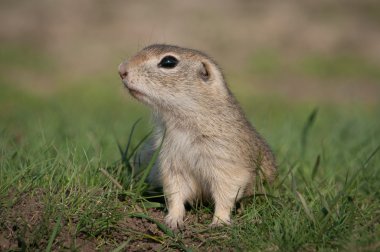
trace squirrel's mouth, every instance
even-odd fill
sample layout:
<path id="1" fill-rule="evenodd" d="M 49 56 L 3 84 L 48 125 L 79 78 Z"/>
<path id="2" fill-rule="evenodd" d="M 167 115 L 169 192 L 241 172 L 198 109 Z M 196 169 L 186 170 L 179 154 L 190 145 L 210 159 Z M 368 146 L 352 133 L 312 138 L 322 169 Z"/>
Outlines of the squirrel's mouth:
<path id="1" fill-rule="evenodd" d="M 128 82 L 124 82 L 123 80 L 124 87 L 128 89 L 129 93 L 134 97 L 138 99 L 140 97 L 144 96 L 144 94 L 142 92 L 130 87 L 127 83 Z"/>
<path id="2" fill-rule="evenodd" d="M 139 99 L 145 96 L 143 92 L 142 94 L 142 92 L 132 88 L 128 87 L 127 88 L 129 92 L 134 98 Z"/>

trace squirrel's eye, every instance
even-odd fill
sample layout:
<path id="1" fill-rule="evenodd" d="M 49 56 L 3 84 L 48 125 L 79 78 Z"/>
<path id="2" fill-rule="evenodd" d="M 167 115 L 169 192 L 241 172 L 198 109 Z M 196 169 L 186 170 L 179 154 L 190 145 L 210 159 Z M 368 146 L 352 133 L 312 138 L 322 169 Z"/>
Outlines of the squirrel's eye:
<path id="1" fill-rule="evenodd" d="M 165 56 L 160 62 L 158 65 L 158 67 L 167 68 L 173 68 L 178 64 L 178 60 L 175 57 L 171 56 Z"/>

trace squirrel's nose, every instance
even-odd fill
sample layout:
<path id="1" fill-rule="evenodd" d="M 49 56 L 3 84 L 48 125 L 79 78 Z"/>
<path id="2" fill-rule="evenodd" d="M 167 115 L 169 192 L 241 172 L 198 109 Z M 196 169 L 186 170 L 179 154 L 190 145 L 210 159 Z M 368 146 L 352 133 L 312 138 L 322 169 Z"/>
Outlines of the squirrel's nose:
<path id="1" fill-rule="evenodd" d="M 127 69 L 126 71 L 126 66 L 125 62 L 123 62 L 119 65 L 118 70 L 119 74 L 121 78 L 122 79 L 126 78 L 128 74 Z"/>

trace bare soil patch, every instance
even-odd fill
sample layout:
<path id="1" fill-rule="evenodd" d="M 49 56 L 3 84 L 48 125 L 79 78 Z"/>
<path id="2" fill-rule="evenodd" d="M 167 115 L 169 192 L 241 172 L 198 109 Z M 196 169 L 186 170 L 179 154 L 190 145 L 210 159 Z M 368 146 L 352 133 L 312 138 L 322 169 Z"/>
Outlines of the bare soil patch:
<path id="1" fill-rule="evenodd" d="M 84 232 L 77 232 L 75 220 L 64 218 L 61 219 L 61 226 L 55 239 L 52 245 L 52 251 L 70 251 L 74 250 L 85 251 L 109 251 L 122 245 L 122 251 L 156 251 L 161 250 L 178 251 L 184 248 L 200 248 L 208 242 L 210 238 L 215 239 L 220 239 L 225 235 L 217 230 L 210 231 L 207 226 L 207 221 L 211 220 L 212 216 L 210 213 L 189 210 L 185 221 L 186 225 L 183 231 L 170 234 L 166 232 L 155 223 L 145 218 L 130 217 L 131 212 L 131 208 L 121 207 L 128 204 L 127 200 L 118 210 L 125 216 L 118 221 L 116 225 L 96 236 L 92 236 Z M 47 196 L 42 189 L 29 193 L 24 193 L 12 204 L 12 199 L 17 195 L 16 191 L 12 191 L 3 201 L 0 213 L 0 251 L 17 250 L 24 250 L 28 251 L 39 250 L 44 250 L 47 246 L 57 221 L 56 217 L 50 213 L 46 204 Z M 145 210 L 143 214 L 160 223 L 164 223 L 165 210 L 155 208 Z"/>

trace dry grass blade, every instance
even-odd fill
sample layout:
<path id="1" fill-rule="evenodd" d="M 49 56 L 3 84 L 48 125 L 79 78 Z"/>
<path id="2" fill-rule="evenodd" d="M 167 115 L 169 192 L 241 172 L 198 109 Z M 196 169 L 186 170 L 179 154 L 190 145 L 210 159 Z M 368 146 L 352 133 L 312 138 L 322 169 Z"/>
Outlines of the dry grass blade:
<path id="1" fill-rule="evenodd" d="M 135 213 L 128 215 L 131 217 L 141 218 L 146 219 L 151 222 L 152 222 L 157 225 L 157 227 L 167 235 L 172 238 L 175 239 L 176 237 L 173 231 L 168 227 L 162 223 L 150 217 L 145 214 L 141 213 Z M 181 241 L 175 240 L 175 247 L 179 248 L 180 250 L 189 252 L 192 251 L 192 250 L 186 247 Z"/>
<path id="2" fill-rule="evenodd" d="M 302 205 L 305 212 L 309 219 L 315 223 L 315 218 L 307 204 L 306 201 L 300 192 L 296 191 L 296 194 Z"/>
<path id="3" fill-rule="evenodd" d="M 100 171 L 115 185 L 118 189 L 122 190 L 123 188 L 121 184 L 106 171 L 105 169 L 101 168 L 100 167 Z"/>
<path id="4" fill-rule="evenodd" d="M 113 250 L 111 251 L 114 252 L 118 252 L 123 251 L 124 248 L 130 243 L 131 239 L 130 237 L 128 240 L 124 242 L 116 248 Z"/>
<path id="5" fill-rule="evenodd" d="M 156 224 L 159 228 L 162 231 L 167 235 L 173 238 L 175 237 L 174 233 L 173 232 L 170 228 L 156 220 L 150 217 L 145 214 L 141 213 L 134 213 L 129 215 L 131 217 L 147 219 L 147 220 Z"/>

